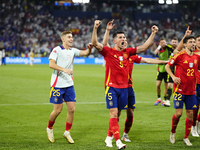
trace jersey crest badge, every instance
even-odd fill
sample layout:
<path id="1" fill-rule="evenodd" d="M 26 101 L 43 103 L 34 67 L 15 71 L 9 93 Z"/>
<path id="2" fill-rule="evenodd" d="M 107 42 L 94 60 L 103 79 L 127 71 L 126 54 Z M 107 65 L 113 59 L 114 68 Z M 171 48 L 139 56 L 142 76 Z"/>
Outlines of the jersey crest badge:
<path id="1" fill-rule="evenodd" d="M 193 63 L 189 63 L 189 67 L 192 68 L 193 67 Z"/>
<path id="2" fill-rule="evenodd" d="M 58 100 L 56 96 L 54 100 L 56 103 Z"/>
<path id="3" fill-rule="evenodd" d="M 70 55 L 68 53 L 67 57 L 67 61 L 70 61 L 71 59 Z"/>
<path id="4" fill-rule="evenodd" d="M 55 50 L 52 52 L 57 53 L 57 51 Z"/>
<path id="5" fill-rule="evenodd" d="M 123 55 L 125 59 L 128 58 L 127 52 L 126 54 L 124 51 Z"/>
<path id="6" fill-rule="evenodd" d="M 112 107 L 113 106 L 113 102 L 111 101 L 109 101 L 109 105 Z"/>
<path id="7" fill-rule="evenodd" d="M 179 107 L 179 102 L 176 102 L 176 106 Z"/>
<path id="8" fill-rule="evenodd" d="M 194 63 L 196 66 L 197 63 L 197 59 L 194 59 Z"/>

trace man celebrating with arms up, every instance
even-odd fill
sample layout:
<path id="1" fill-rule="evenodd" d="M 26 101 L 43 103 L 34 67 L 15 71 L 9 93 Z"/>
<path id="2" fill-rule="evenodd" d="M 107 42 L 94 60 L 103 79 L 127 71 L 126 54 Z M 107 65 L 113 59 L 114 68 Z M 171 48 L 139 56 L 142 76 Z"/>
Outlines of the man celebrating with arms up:
<path id="1" fill-rule="evenodd" d="M 195 93 L 196 93 L 195 89 L 196 85 L 196 77 L 198 72 L 197 72 L 200 68 L 200 56 L 196 54 L 193 53 L 195 49 L 195 39 L 194 37 L 190 35 L 191 36 L 187 36 L 183 39 L 183 43 L 185 47 L 185 50 L 179 53 L 173 57 L 165 67 L 166 70 L 173 80 L 174 82 L 174 108 L 176 109 L 175 113 L 172 118 L 172 127 L 170 137 L 170 141 L 173 145 L 175 142 L 175 134 L 178 123 L 183 111 L 183 103 L 185 103 L 186 112 L 185 131 L 185 135 L 183 140 L 186 145 L 191 146 L 192 146 L 189 139 L 188 138 L 191 128 L 193 120 L 193 109 L 197 109 L 197 103 Z M 176 67 L 175 72 L 175 76 L 171 71 L 170 67 L 174 66 L 175 65 Z"/>
<path id="2" fill-rule="evenodd" d="M 113 41 L 115 45 L 114 48 L 110 48 L 102 45 L 102 44 L 97 41 L 97 30 L 101 22 L 102 21 L 96 20 L 94 24 L 93 32 L 92 37 L 92 43 L 99 52 L 99 53 L 103 55 L 106 62 L 105 84 L 105 94 L 107 106 L 108 110 L 109 108 L 110 114 L 109 129 L 111 130 L 115 139 L 116 143 L 118 149 L 123 149 L 127 146 L 121 142 L 120 138 L 119 129 L 119 125 L 117 120 L 118 114 L 118 109 L 122 110 L 123 109 L 127 109 L 128 107 L 128 79 L 129 63 L 128 61 L 130 56 L 140 52 L 144 51 L 149 48 L 149 47 L 152 43 L 155 36 L 158 30 L 157 26 L 153 26 L 152 28 L 152 32 L 149 38 L 144 44 L 137 48 L 125 48 L 124 45 L 126 41 L 126 38 L 123 32 L 118 32 L 113 34 Z"/>
<path id="3" fill-rule="evenodd" d="M 127 116 L 125 123 L 124 131 L 123 135 L 121 139 L 122 140 L 126 142 L 131 142 L 131 141 L 128 136 L 128 134 L 132 125 L 133 121 L 133 114 L 135 107 L 135 93 L 132 86 L 133 86 L 132 73 L 134 63 L 141 63 L 158 64 L 166 64 L 169 62 L 167 61 L 159 60 L 148 58 L 143 58 L 137 55 L 133 55 L 129 57 L 129 74 L 128 91 L 128 109 L 126 110 Z M 106 46 L 110 47 L 110 45 L 108 43 L 110 30 L 116 25 L 112 23 L 115 21 L 113 20 L 107 24 L 106 31 L 104 35 L 103 41 L 103 45 Z M 105 142 L 107 147 L 112 147 L 112 135 L 113 135 L 111 130 L 109 128 L 108 133 Z M 125 48 L 127 48 L 127 40 L 125 40 L 124 47 Z M 120 116 L 121 112 L 121 110 L 118 110 L 118 117 Z M 138 46 L 137 49 L 141 47 L 139 46 Z"/>

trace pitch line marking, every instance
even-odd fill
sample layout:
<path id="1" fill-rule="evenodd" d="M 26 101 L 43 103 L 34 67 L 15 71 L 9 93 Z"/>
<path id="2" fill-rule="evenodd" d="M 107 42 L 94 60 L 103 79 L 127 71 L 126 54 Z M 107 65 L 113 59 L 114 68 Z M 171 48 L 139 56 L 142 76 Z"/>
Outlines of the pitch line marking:
<path id="1" fill-rule="evenodd" d="M 18 106 L 29 105 L 49 105 L 53 103 L 26 103 L 24 104 L 0 104 L 0 106 L 13 106 L 20 105 Z M 77 105 L 82 104 L 104 104 L 107 102 L 76 102 Z M 140 102 L 136 102 L 136 104 L 139 103 L 152 103 L 148 101 L 138 101 Z"/>

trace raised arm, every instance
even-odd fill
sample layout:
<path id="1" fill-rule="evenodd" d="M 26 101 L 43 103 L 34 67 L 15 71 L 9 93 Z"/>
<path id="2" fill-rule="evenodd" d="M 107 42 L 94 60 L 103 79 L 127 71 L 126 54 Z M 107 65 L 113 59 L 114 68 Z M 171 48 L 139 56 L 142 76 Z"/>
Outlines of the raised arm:
<path id="1" fill-rule="evenodd" d="M 87 45 L 88 49 L 86 50 L 81 50 L 79 54 L 79 56 L 89 56 L 91 53 L 93 47 L 92 43 L 90 43 Z"/>
<path id="2" fill-rule="evenodd" d="M 153 64 L 167 64 L 168 62 L 169 61 L 165 61 L 156 59 L 148 58 L 143 58 L 143 56 L 140 63 L 144 63 Z"/>
<path id="3" fill-rule="evenodd" d="M 155 26 L 152 26 L 151 30 L 152 28 L 152 33 L 151 34 L 147 40 L 144 44 L 137 47 L 137 49 L 136 53 L 140 53 L 146 50 L 150 47 L 153 42 L 155 36 L 158 31 L 158 27 L 154 25 Z"/>
<path id="4" fill-rule="evenodd" d="M 103 45 L 106 46 L 110 47 L 110 45 L 108 43 L 109 39 L 109 35 L 110 31 L 115 25 L 114 23 L 113 25 L 114 20 L 114 18 L 112 21 L 108 22 L 106 29 L 106 31 L 104 35 L 103 41 Z"/>
<path id="5" fill-rule="evenodd" d="M 174 55 L 175 54 L 180 51 L 182 50 L 184 45 L 183 46 L 183 41 L 185 37 L 191 35 L 192 30 L 189 30 L 189 25 L 185 33 L 185 34 L 180 42 L 177 47 L 174 51 Z"/>
<path id="6" fill-rule="evenodd" d="M 155 56 L 157 54 L 158 54 L 161 47 L 160 44 L 154 51 Z"/>
<path id="7" fill-rule="evenodd" d="M 67 73 L 68 75 L 72 75 L 73 73 L 73 71 L 69 69 L 63 68 L 59 66 L 55 63 L 55 60 L 51 59 L 49 61 L 49 67 L 55 70 L 61 71 Z"/>
<path id="8" fill-rule="evenodd" d="M 95 20 L 93 31 L 92 36 L 92 43 L 95 48 L 99 51 L 102 51 L 103 47 L 103 45 L 97 41 L 97 30 L 99 26 L 101 23 L 101 21 L 99 20 Z"/>

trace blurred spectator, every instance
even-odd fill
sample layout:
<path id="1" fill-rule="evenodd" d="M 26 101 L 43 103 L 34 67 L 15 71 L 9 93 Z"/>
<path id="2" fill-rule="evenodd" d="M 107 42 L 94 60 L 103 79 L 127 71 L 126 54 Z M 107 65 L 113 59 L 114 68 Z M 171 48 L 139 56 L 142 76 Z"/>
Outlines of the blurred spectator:
<path id="1" fill-rule="evenodd" d="M 51 10 L 79 11 L 98 12 L 110 12 L 117 27 L 112 30 L 111 34 L 119 29 L 125 32 L 129 44 L 128 46 L 134 47 L 142 44 L 150 34 L 149 28 L 154 24 L 159 27 L 159 31 L 155 38 L 155 43 L 143 54 L 148 55 L 153 55 L 153 50 L 158 43 L 160 37 L 166 37 L 167 40 L 177 36 L 180 41 L 188 25 L 193 29 L 193 34 L 198 33 L 200 29 L 200 19 L 196 15 L 199 10 L 197 3 L 192 3 L 177 5 L 161 5 L 156 2 L 151 1 L 147 2 L 132 1 L 93 1 L 88 4 L 83 4 L 67 6 L 56 6 L 52 3 L 47 5 L 47 1 L 42 1 L 20 0 L 16 1 L 12 0 L 2 0 L 0 7 L 0 49 L 5 48 L 7 54 L 12 57 L 25 56 L 32 50 L 38 56 L 47 57 L 53 48 L 57 45 L 61 44 L 60 33 L 65 30 L 71 30 L 76 40 L 74 42 L 74 47 L 81 49 L 86 48 L 86 45 L 91 42 L 91 38 L 93 23 L 95 19 L 101 19 L 102 23 L 98 31 L 98 40 L 102 41 L 108 19 L 106 18 L 103 19 L 96 15 L 96 16 L 88 18 L 68 17 L 70 16 L 64 17 L 63 16 L 55 17 L 51 14 Z M 147 13 L 154 12 L 158 13 L 169 12 L 179 12 L 181 15 L 181 21 L 173 20 L 165 17 L 161 20 L 153 20 L 149 19 L 143 20 L 135 20 L 133 14 L 137 12 Z M 93 56 L 98 57 L 99 55 L 96 50 L 92 51 Z M 112 38 L 109 38 L 109 43 L 111 44 Z"/>
<path id="2" fill-rule="evenodd" d="M 2 64 L 2 51 L 0 49 L 0 67 Z"/>
<path id="3" fill-rule="evenodd" d="M 3 49 L 2 52 L 2 66 L 3 64 L 6 65 L 5 59 L 6 57 L 5 49 Z"/>

